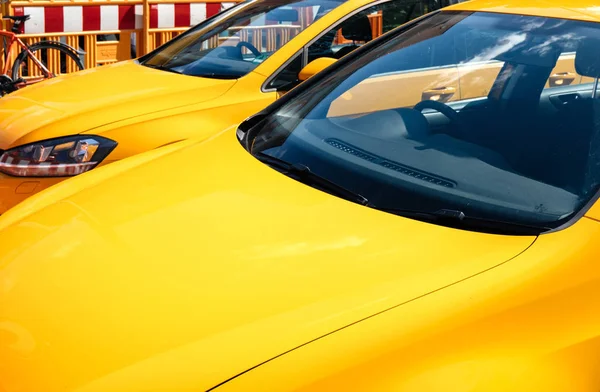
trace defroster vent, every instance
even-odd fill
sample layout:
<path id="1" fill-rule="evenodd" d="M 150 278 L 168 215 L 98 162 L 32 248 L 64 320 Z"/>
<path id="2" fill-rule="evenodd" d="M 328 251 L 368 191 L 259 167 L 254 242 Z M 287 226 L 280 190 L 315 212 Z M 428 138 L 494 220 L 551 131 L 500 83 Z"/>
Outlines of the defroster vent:
<path id="1" fill-rule="evenodd" d="M 410 177 L 448 188 L 455 188 L 457 184 L 452 181 L 423 171 L 386 159 L 374 154 L 365 151 L 337 139 L 326 139 L 325 142 L 335 148 L 364 160 L 368 161 L 391 170 L 401 173 Z"/>

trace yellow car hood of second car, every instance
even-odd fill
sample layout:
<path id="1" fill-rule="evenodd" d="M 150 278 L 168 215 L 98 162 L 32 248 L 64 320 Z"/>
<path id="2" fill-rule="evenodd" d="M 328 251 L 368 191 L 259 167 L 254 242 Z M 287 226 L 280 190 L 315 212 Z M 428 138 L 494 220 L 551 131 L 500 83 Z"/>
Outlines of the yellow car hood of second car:
<path id="1" fill-rule="evenodd" d="M 187 76 L 149 68 L 132 61 L 129 61 L 83 71 L 48 80 L 25 88 L 0 99 L 0 149 L 6 149 L 31 142 L 90 131 L 97 127 L 133 117 L 210 100 L 223 94 L 234 85 L 236 81 Z"/>
<path id="2" fill-rule="evenodd" d="M 492 235 L 452 229 L 407 219 L 354 204 L 301 184 L 259 162 L 240 146 L 231 130 L 198 144 L 188 142 L 181 148 L 170 146 L 169 154 L 123 171 L 128 159 L 70 180 L 49 191 L 59 196 L 56 203 L 42 206 L 34 214 L 19 216 L 18 207 L 0 220 L 0 302 L 0 386 L 6 391 L 183 391 L 208 389 L 252 367 L 345 326 L 500 265 L 525 250 L 535 238 Z M 1 226 L 4 218 L 14 223 Z M 145 159 L 144 154 L 130 159 Z"/>

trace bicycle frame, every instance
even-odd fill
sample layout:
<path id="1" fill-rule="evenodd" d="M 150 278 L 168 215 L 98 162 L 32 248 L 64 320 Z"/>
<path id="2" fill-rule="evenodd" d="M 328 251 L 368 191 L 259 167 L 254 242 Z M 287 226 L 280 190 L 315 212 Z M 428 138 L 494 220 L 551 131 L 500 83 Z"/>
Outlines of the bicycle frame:
<path id="1" fill-rule="evenodd" d="M 8 75 L 10 71 L 10 65 L 8 61 L 8 57 L 13 47 L 16 43 L 21 50 L 27 52 L 29 58 L 42 72 L 44 76 L 32 77 L 28 78 L 25 84 L 30 84 L 35 83 L 54 76 L 42 62 L 36 58 L 29 48 L 15 33 L 7 31 L 0 31 L 0 37 L 5 37 L 9 40 L 7 47 L 4 65 L 1 73 Z"/>

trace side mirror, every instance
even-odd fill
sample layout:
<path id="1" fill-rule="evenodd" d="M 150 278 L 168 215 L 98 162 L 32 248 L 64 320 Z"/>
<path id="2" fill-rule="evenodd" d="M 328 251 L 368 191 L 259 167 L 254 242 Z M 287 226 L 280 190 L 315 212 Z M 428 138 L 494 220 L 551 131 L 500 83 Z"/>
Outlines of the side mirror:
<path id="1" fill-rule="evenodd" d="M 299 73 L 298 78 L 300 81 L 304 81 L 323 70 L 337 61 L 337 59 L 333 58 L 326 57 L 322 57 L 314 60 L 307 64 Z"/>

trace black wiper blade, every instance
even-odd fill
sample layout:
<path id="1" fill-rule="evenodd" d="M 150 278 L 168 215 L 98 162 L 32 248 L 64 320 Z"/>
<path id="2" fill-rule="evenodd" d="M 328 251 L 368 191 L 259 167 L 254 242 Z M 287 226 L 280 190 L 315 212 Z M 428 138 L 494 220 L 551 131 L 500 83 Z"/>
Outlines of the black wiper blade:
<path id="1" fill-rule="evenodd" d="M 165 71 L 178 74 L 180 74 L 182 73 L 178 71 L 171 68 L 165 67 L 167 66 L 160 65 L 142 64 L 145 66 L 154 69 Z"/>
<path id="2" fill-rule="evenodd" d="M 475 216 L 467 215 L 462 211 L 450 209 L 442 209 L 435 211 L 427 211 L 393 208 L 381 207 L 368 204 L 369 207 L 394 214 L 406 217 L 445 225 L 458 228 L 463 227 L 468 227 L 474 229 L 481 229 L 481 231 L 489 232 L 501 234 L 538 235 L 551 229 L 550 227 L 531 225 L 515 222 L 509 222 L 493 219 Z"/>
<path id="3" fill-rule="evenodd" d="M 356 193 L 312 172 L 309 167 L 299 164 L 292 164 L 264 153 L 258 153 L 253 155 L 261 161 L 291 177 L 308 185 L 312 185 L 316 188 L 362 205 L 368 205 L 368 200 L 360 194 Z"/>
<path id="4" fill-rule="evenodd" d="M 208 78 L 219 79 L 238 79 L 242 76 L 234 74 L 223 74 L 211 72 L 212 73 L 193 74 L 193 76 Z"/>

